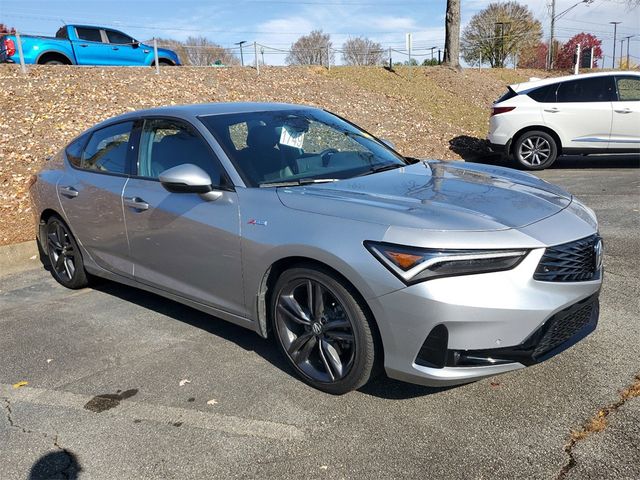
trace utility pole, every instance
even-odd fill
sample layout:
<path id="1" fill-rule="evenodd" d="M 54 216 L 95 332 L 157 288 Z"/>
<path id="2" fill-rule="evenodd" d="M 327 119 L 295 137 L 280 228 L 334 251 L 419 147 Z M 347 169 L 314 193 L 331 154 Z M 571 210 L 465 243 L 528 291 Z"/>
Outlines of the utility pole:
<path id="1" fill-rule="evenodd" d="M 556 16 L 555 14 L 556 0 L 552 0 L 551 7 L 551 16 L 550 33 L 550 37 L 548 49 L 548 66 L 551 71 L 554 66 L 554 57 L 553 53 L 554 45 L 554 33 Z"/>
<path id="2" fill-rule="evenodd" d="M 242 45 L 245 43 L 247 43 L 247 41 L 239 41 L 241 42 L 236 42 L 235 45 L 239 45 L 240 50 L 241 62 L 241 66 L 244 66 L 243 54 L 243 50 Z"/>
<path id="3" fill-rule="evenodd" d="M 624 37 L 623 39 L 621 39 L 620 55 L 620 59 L 619 66 L 621 70 L 622 68 L 624 52 Z"/>
<path id="4" fill-rule="evenodd" d="M 623 22 L 617 21 L 611 21 L 613 22 L 609 22 L 609 23 L 614 25 L 614 30 L 613 47 L 612 66 L 615 70 L 616 49 L 616 45 L 617 25 Z"/>
<path id="5" fill-rule="evenodd" d="M 624 38 L 628 39 L 627 40 L 627 44 L 626 61 L 627 70 L 630 70 L 630 59 L 629 50 L 630 42 L 630 38 L 632 38 L 636 35 L 631 35 Z"/>

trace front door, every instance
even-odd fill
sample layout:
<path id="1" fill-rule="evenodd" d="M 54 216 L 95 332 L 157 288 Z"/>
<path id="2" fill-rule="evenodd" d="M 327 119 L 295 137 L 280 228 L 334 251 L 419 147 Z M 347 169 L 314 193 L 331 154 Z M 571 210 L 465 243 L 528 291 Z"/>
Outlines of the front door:
<path id="1" fill-rule="evenodd" d="M 136 177 L 129 180 L 124 190 L 125 219 L 134 267 L 134 278 L 141 282 L 201 303 L 207 304 L 236 315 L 246 315 L 243 297 L 238 198 L 234 190 L 228 188 L 216 201 L 208 201 L 194 193 L 168 193 L 158 180 L 159 174 L 171 167 L 187 163 L 195 164 L 211 175 L 213 185 L 223 185 L 225 176 L 212 150 L 192 125 L 173 119 L 146 119 L 142 128 Z"/>
<path id="2" fill-rule="evenodd" d="M 630 149 L 640 151 L 640 76 L 616 76 L 616 80 L 618 97 L 613 103 L 613 116 L 610 149 L 622 149 L 626 150 Z"/>
<path id="3" fill-rule="evenodd" d="M 145 65 L 145 62 L 147 55 L 144 48 L 131 37 L 115 30 L 104 30 L 112 52 L 111 61 L 108 63 L 115 65 L 126 65 L 130 66 L 141 65 Z"/>
<path id="4" fill-rule="evenodd" d="M 597 76 L 588 78 L 561 82 L 557 88 L 555 103 L 546 102 L 542 105 L 544 122 L 550 128 L 561 136 L 563 150 L 572 148 L 589 149 L 607 149 L 611 130 L 612 112 L 611 102 L 614 94 L 613 80 L 611 76 Z"/>
<path id="5" fill-rule="evenodd" d="M 75 55 L 79 65 L 109 65 L 109 61 L 112 60 L 114 53 L 110 44 L 103 42 L 104 38 L 100 29 L 92 27 L 75 27 L 76 35 L 78 39 L 72 42 Z"/>
<path id="6" fill-rule="evenodd" d="M 58 194 L 63 210 L 75 237 L 98 265 L 107 270 L 130 277 L 133 273 L 133 268 L 130 260 L 122 206 L 122 193 L 128 179 L 128 161 L 135 152 L 132 148 L 134 143 L 130 141 L 133 122 L 125 122 L 106 127 L 94 132 L 87 142 L 75 145 L 71 144 L 67 150 L 67 160 L 74 168 L 66 168 L 64 176 L 57 182 Z"/>

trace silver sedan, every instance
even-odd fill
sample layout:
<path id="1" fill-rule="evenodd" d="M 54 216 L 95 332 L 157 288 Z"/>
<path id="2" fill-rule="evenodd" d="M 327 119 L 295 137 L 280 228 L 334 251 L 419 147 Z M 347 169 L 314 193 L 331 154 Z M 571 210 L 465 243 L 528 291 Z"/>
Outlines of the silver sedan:
<path id="1" fill-rule="evenodd" d="M 172 107 L 133 112 L 106 121 L 84 132 L 48 161 L 31 184 L 39 244 L 55 279 L 68 288 L 84 288 L 95 275 L 156 293 L 255 331 L 264 338 L 274 337 L 288 362 L 303 380 L 317 388 L 337 395 L 361 387 L 383 369 L 389 377 L 427 385 L 449 385 L 463 383 L 538 363 L 566 349 L 595 329 L 598 317 L 598 296 L 602 281 L 602 245 L 594 213 L 567 192 L 526 173 L 485 165 L 420 160 L 401 156 L 390 145 L 336 115 L 315 108 L 280 104 L 231 103 Z"/>

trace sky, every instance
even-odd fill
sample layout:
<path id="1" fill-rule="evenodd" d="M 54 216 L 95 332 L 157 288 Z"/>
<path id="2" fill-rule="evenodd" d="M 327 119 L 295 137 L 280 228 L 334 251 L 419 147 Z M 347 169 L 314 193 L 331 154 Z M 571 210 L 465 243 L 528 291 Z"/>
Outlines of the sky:
<path id="1" fill-rule="evenodd" d="M 413 33 L 413 54 L 420 60 L 431 57 L 431 47 L 443 48 L 446 0 L 219 0 L 0 0 L 0 22 L 14 27 L 24 34 L 52 35 L 64 23 L 82 23 L 114 27 L 142 41 L 155 37 L 185 40 L 191 36 L 205 36 L 223 46 L 237 49 L 234 42 L 245 41 L 266 46 L 264 59 L 267 64 L 283 64 L 285 55 L 277 50 L 285 50 L 300 36 L 318 28 L 330 33 L 334 47 L 339 48 L 346 39 L 363 35 L 382 44 L 385 49 L 405 50 L 405 34 Z M 615 56 L 620 55 L 620 39 L 629 35 L 636 35 L 629 43 L 632 60 L 640 64 L 640 7 L 630 10 L 624 0 L 593 0 L 591 4 L 581 3 L 556 22 L 556 37 L 563 42 L 581 31 L 592 33 L 602 40 L 606 67 L 611 67 L 613 44 L 613 26 L 608 22 L 619 21 Z M 542 23 L 547 39 L 550 24 L 549 0 L 522 1 Z M 491 2 L 478 0 L 462 0 L 462 27 L 477 13 Z M 580 0 L 556 0 L 556 14 L 574 5 Z M 253 61 L 253 45 L 244 51 L 246 62 Z M 406 53 L 394 52 L 394 60 L 407 60 Z M 340 62 L 339 53 L 335 59 Z"/>

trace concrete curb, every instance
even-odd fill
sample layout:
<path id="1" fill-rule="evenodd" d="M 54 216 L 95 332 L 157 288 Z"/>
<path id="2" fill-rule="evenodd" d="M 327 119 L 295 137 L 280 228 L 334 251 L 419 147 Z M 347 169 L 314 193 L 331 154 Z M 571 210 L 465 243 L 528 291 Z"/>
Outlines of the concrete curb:
<path id="1" fill-rule="evenodd" d="M 0 275 L 4 275 L 37 267 L 40 264 L 38 248 L 35 240 L 25 242 L 11 245 L 0 246 Z"/>

